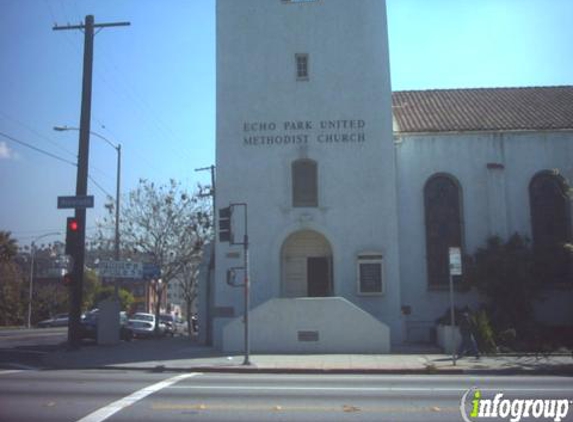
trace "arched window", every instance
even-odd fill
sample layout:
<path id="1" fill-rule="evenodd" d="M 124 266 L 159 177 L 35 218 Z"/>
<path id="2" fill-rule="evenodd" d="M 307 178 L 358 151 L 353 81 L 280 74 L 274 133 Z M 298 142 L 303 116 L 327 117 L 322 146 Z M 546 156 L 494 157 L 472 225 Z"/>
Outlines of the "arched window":
<path id="1" fill-rule="evenodd" d="M 424 188 L 425 221 L 426 233 L 426 250 L 428 281 L 430 287 L 448 286 L 449 281 L 449 247 L 462 247 L 462 232 L 461 193 L 458 183 L 453 178 L 446 175 L 435 175 L 429 179 Z"/>
<path id="2" fill-rule="evenodd" d="M 533 176 L 529 186 L 530 206 L 533 244 L 536 260 L 538 276 L 546 282 L 553 283 L 564 282 L 571 279 L 571 259 L 563 245 L 572 241 L 570 207 L 570 199 L 568 193 L 568 185 L 562 177 L 551 171 L 545 171 Z"/>
<path id="3" fill-rule="evenodd" d="M 315 161 L 308 159 L 300 159 L 292 162 L 292 189 L 293 207 L 318 207 L 318 192 L 317 169 L 317 164 Z"/>

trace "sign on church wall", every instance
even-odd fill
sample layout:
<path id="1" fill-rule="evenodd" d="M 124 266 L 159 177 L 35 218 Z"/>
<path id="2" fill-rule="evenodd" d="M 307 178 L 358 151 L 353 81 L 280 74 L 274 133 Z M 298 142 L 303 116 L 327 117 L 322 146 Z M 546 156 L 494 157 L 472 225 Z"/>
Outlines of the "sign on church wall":
<path id="1" fill-rule="evenodd" d="M 361 119 L 340 119 L 336 120 L 320 120 L 288 121 L 242 122 L 243 146 L 275 146 L 306 145 L 311 143 L 328 144 L 346 144 L 366 142 L 365 128 L 367 123 Z"/>

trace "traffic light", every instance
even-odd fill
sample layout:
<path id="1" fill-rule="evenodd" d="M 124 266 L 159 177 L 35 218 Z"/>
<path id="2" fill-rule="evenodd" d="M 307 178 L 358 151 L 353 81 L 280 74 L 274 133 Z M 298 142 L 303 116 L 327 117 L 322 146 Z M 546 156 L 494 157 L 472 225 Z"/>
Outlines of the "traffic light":
<path id="1" fill-rule="evenodd" d="M 77 218 L 73 217 L 68 217 L 66 227 L 66 234 L 65 255 L 74 255 L 79 249 L 80 227 Z"/>
<path id="2" fill-rule="evenodd" d="M 72 275 L 71 273 L 65 273 L 62 280 L 64 285 L 65 286 L 69 286 L 71 285 L 73 280 Z"/>
<path id="3" fill-rule="evenodd" d="M 231 225 L 232 215 L 232 206 L 219 209 L 219 242 L 233 242 L 232 223 Z"/>

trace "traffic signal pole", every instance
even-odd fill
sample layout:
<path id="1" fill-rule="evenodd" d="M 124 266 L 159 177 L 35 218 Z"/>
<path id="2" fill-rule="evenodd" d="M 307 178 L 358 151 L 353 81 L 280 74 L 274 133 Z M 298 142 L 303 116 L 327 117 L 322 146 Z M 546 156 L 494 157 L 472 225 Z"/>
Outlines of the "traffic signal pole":
<path id="1" fill-rule="evenodd" d="M 78 29 L 84 31 L 84 48 L 80 128 L 79 135 L 78 164 L 76 184 L 76 196 L 83 196 L 87 194 L 89 151 L 89 139 L 91 119 L 91 109 L 93 62 L 93 51 L 94 29 L 113 26 L 125 26 L 130 24 L 126 22 L 103 24 L 94 24 L 94 15 L 87 15 L 83 25 L 54 26 L 53 30 L 67 30 Z M 70 288 L 70 306 L 68 330 L 68 344 L 70 348 L 74 349 L 79 347 L 81 341 L 80 334 L 80 327 L 84 271 L 85 255 L 86 208 L 75 208 L 75 214 L 79 227 L 78 240 L 79 246 L 73 255 L 72 282 Z"/>
<path id="2" fill-rule="evenodd" d="M 241 269 L 244 271 L 244 280 L 242 284 L 237 284 L 228 277 L 227 283 L 234 287 L 243 287 L 244 299 L 244 358 L 243 365 L 250 365 L 250 346 L 249 323 L 250 295 L 249 250 L 248 223 L 247 213 L 248 207 L 246 203 L 231 203 L 229 207 L 223 208 L 219 210 L 219 242 L 229 242 L 230 245 L 243 245 L 243 267 L 235 267 L 230 270 Z M 232 217 L 235 207 L 244 207 L 244 231 L 243 242 L 234 242 L 232 223 Z"/>

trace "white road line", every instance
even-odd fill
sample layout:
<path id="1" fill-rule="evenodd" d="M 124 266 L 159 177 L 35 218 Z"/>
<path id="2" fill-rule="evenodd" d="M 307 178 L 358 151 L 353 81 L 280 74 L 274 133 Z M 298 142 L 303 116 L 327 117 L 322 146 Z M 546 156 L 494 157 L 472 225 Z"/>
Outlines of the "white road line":
<path id="1" fill-rule="evenodd" d="M 123 398 L 97 410 L 77 421 L 78 422 L 100 422 L 105 420 L 114 414 L 128 407 L 150 395 L 162 389 L 170 386 L 184 379 L 199 375 L 199 373 L 190 373 L 186 374 L 182 374 L 157 383 L 137 391 Z"/>
<path id="2" fill-rule="evenodd" d="M 258 386 L 236 385 L 221 386 L 199 385 L 194 385 L 190 386 L 169 386 L 173 389 L 187 389 L 210 390 L 247 390 L 256 391 L 261 390 L 266 391 L 270 390 L 277 391 L 330 391 L 361 392 L 370 392 L 374 391 L 387 392 L 412 392 L 421 391 L 426 392 L 430 391 L 443 392 L 462 392 L 467 391 L 469 387 L 436 388 L 404 387 L 311 387 L 295 386 L 291 387 L 283 386 Z M 495 391 L 524 392 L 528 391 L 551 392 L 570 392 L 565 388 L 479 388 L 480 391 Z"/>
<path id="3" fill-rule="evenodd" d="M 15 373 L 23 372 L 25 370 L 0 370 L 0 376 L 3 375 L 5 375 Z"/>

